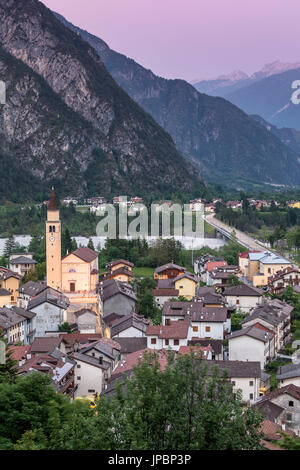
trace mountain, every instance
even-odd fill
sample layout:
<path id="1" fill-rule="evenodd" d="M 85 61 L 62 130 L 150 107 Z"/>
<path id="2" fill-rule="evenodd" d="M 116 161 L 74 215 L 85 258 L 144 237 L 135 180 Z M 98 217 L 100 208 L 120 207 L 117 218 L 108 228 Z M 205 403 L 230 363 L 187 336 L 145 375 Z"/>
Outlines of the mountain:
<path id="1" fill-rule="evenodd" d="M 263 126 L 269 131 L 281 140 L 281 142 L 289 147 L 294 151 L 300 155 L 300 131 L 292 128 L 279 128 L 269 123 L 259 116 L 255 115 L 250 116 L 258 122 Z"/>
<path id="2" fill-rule="evenodd" d="M 227 75 L 222 75 L 214 79 L 207 80 L 194 80 L 192 83 L 197 90 L 202 93 L 206 93 L 213 96 L 217 96 L 227 98 L 232 93 L 255 83 L 265 78 L 285 72 L 290 70 L 294 70 L 300 67 L 300 63 L 282 63 L 278 61 L 274 61 L 274 62 L 267 64 L 260 70 L 254 73 L 250 76 L 242 71 L 235 71 Z"/>
<path id="3" fill-rule="evenodd" d="M 0 151 L 5 161 L 31 174 L 34 179 L 49 186 L 54 182 L 66 193 L 85 194 L 95 192 L 105 195 L 115 194 L 120 191 L 126 194 L 143 193 L 156 193 L 178 189 L 187 190 L 204 188 L 198 171 L 185 161 L 178 152 L 170 136 L 118 85 L 107 71 L 95 50 L 79 36 L 67 28 L 41 3 L 36 0 L 0 0 L 0 78 L 7 83 L 7 103 L 0 109 L 0 132 L 1 136 Z"/>
<path id="4" fill-rule="evenodd" d="M 266 120 L 276 126 L 294 128 L 300 131 L 300 106 L 295 104 L 291 101 L 292 95 L 296 90 L 292 89 L 292 83 L 297 80 L 300 80 L 300 68 L 284 72 L 265 78 L 231 93 L 226 98 L 249 114 L 256 114 L 261 116 Z"/>
<path id="5" fill-rule="evenodd" d="M 298 155 L 286 146 L 277 138 L 235 106 L 223 99 L 208 96 L 200 93 L 190 84 L 182 80 L 168 80 L 157 76 L 150 70 L 144 68 L 131 59 L 113 50 L 101 39 L 73 25 L 61 16 L 56 15 L 64 25 L 88 42 L 100 56 L 108 71 L 124 90 L 141 106 L 171 135 L 180 152 L 198 166 L 206 180 L 221 183 L 242 185 L 246 181 L 258 181 L 268 183 L 300 184 L 300 177 Z"/>

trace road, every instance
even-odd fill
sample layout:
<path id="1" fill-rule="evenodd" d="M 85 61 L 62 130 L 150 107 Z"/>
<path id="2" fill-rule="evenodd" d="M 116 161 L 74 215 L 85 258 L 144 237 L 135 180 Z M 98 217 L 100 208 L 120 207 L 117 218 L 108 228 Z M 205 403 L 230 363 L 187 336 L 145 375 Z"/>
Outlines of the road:
<path id="1" fill-rule="evenodd" d="M 251 237 L 240 231 L 235 228 L 223 223 L 216 218 L 214 214 L 210 214 L 205 216 L 205 220 L 212 226 L 219 229 L 223 230 L 229 237 L 234 229 L 238 243 L 246 248 L 251 251 L 262 251 L 268 249 L 264 246 L 259 244 Z"/>

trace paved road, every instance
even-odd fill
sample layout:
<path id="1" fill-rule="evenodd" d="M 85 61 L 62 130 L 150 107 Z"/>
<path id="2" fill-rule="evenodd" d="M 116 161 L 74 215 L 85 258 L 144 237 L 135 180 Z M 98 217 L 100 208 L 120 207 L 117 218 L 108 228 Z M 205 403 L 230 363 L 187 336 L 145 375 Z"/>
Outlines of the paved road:
<path id="1" fill-rule="evenodd" d="M 233 227 L 230 226 L 222 222 L 215 218 L 214 214 L 210 214 L 205 216 L 205 220 L 211 225 L 216 228 L 219 228 L 226 232 L 229 236 L 231 234 L 234 229 L 236 235 L 237 241 L 248 249 L 252 251 L 262 251 L 266 249 L 268 249 L 264 246 L 259 244 L 251 237 Z"/>

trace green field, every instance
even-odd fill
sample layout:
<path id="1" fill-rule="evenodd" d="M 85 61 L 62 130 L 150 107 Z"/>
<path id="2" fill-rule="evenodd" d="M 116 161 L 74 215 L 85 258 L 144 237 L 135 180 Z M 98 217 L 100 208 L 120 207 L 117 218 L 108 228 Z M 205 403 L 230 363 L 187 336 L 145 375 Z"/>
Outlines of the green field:
<path id="1" fill-rule="evenodd" d="M 154 270 L 153 268 L 145 267 L 137 267 L 133 269 L 133 277 L 140 278 L 153 278 L 154 274 Z"/>

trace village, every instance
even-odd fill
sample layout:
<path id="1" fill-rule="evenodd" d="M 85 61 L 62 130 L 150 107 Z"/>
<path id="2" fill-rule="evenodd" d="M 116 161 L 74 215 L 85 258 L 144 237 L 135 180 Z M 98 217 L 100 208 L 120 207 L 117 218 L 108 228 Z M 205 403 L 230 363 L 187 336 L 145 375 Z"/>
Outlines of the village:
<path id="1" fill-rule="evenodd" d="M 99 276 L 98 252 L 88 247 L 80 247 L 62 257 L 61 250 L 61 222 L 54 189 L 47 207 L 46 236 L 46 282 L 21 281 L 28 272 L 35 269 L 34 253 L 15 253 L 10 256 L 9 267 L 0 267 L 0 327 L 13 359 L 17 362 L 18 376 L 25 376 L 33 372 L 50 375 L 54 389 L 72 400 L 88 399 L 93 407 L 101 394 L 113 398 L 118 383 L 134 375 L 134 369 L 148 352 L 156 353 L 162 370 L 166 367 L 168 353 L 173 353 L 174 359 L 192 352 L 204 360 L 212 374 L 212 367 L 225 371 L 235 390 L 240 390 L 245 407 L 254 407 L 264 416 L 263 429 L 269 440 L 280 439 L 279 430 L 292 436 L 300 436 L 300 363 L 292 332 L 293 306 L 275 297 L 289 288 L 296 295 L 300 294 L 300 268 L 278 254 L 265 250 L 239 252 L 237 265 L 229 265 L 225 260 L 210 254 L 205 254 L 194 260 L 193 272 L 188 272 L 186 268 L 171 261 L 154 269 L 155 287 L 152 292 L 157 308 L 161 310 L 161 319 L 159 323 L 137 313 L 137 294 L 134 288 L 133 277 L 134 264 L 128 260 L 117 259 L 107 264 L 105 273 Z M 268 366 L 280 358 L 287 360 L 273 374 Z M 286 346 L 292 344 L 293 355 L 287 356 Z M 273 444 L 266 439 L 264 446 L 272 449 Z M 90 200 L 91 204 L 102 202 Z M 203 204 L 202 200 L 192 204 Z"/>

